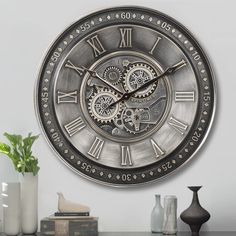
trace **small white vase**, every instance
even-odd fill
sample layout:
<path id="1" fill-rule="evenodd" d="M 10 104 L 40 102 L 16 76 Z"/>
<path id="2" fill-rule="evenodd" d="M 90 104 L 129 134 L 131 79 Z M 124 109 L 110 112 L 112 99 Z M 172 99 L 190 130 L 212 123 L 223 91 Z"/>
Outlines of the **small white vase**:
<path id="1" fill-rule="evenodd" d="M 38 224 L 38 175 L 34 176 L 33 173 L 28 172 L 23 175 L 22 174 L 20 175 L 21 189 L 21 213 L 22 229 L 22 233 L 25 234 L 33 234 L 37 232 Z"/>
<path id="2" fill-rule="evenodd" d="M 18 183 L 2 183 L 2 196 L 3 216 L 3 229 L 5 234 L 8 235 L 16 235 L 21 232 L 20 231 L 20 183 L 16 182 Z"/>
<path id="3" fill-rule="evenodd" d="M 160 199 L 161 196 L 159 195 L 155 195 L 155 205 L 152 211 L 151 216 L 151 231 L 154 233 L 161 233 L 162 231 L 163 222 L 163 218 L 164 210 L 161 204 Z"/>
<path id="4" fill-rule="evenodd" d="M 167 235 L 176 234 L 177 232 L 177 198 L 176 196 L 168 195 L 170 196 L 165 196 L 164 201 L 164 217 L 162 233 Z"/>

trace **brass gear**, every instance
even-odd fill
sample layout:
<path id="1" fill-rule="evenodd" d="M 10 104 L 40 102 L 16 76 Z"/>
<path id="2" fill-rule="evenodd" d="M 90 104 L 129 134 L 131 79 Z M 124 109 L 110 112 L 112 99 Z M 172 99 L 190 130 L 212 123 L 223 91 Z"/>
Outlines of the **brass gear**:
<path id="1" fill-rule="evenodd" d="M 130 92 L 138 88 L 147 82 L 151 80 L 157 76 L 157 75 L 154 69 L 149 65 L 145 63 L 140 62 L 136 62 L 128 65 L 124 73 L 123 85 L 125 90 L 128 92 Z M 134 97 L 141 98 L 147 97 L 148 96 L 153 93 L 155 89 L 157 86 L 157 82 L 152 84 L 146 88 L 142 90 L 141 90 L 134 94 Z"/>
<path id="2" fill-rule="evenodd" d="M 94 119 L 99 122 L 103 123 L 107 123 L 112 121 L 113 119 L 117 117 L 117 115 L 121 113 L 122 109 L 122 104 L 120 103 L 113 105 L 115 106 L 109 107 L 109 105 L 119 99 L 118 95 L 113 91 L 107 88 L 101 88 L 103 89 L 98 89 L 96 93 L 89 99 L 88 107 L 89 113 L 93 119 Z"/>
<path id="3" fill-rule="evenodd" d="M 110 66 L 106 68 L 103 75 L 104 79 L 108 81 L 109 82 L 114 85 L 118 85 L 121 82 L 122 76 L 121 70 L 117 67 L 113 66 Z"/>

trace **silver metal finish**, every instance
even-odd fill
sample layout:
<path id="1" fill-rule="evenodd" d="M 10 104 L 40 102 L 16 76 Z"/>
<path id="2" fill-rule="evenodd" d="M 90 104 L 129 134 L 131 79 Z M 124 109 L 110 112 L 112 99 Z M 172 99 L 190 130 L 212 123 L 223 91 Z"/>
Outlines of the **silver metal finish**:
<path id="1" fill-rule="evenodd" d="M 206 57 L 196 41 L 184 27 L 174 20 L 161 13 L 147 9 L 132 7 L 122 7 L 102 11 L 92 14 L 80 20 L 63 32 L 50 49 L 45 58 L 40 72 L 36 90 L 36 108 L 40 123 L 51 146 L 67 165 L 77 172 L 88 178 L 104 184 L 116 186 L 131 186 L 155 181 L 174 171 L 188 161 L 202 144 L 205 139 L 213 120 L 215 105 L 215 86 L 212 72 Z"/>

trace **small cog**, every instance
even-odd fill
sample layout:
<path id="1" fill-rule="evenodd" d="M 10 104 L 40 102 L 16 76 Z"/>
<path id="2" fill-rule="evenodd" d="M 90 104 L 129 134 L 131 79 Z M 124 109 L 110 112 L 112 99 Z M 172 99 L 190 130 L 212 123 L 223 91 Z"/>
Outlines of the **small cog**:
<path id="1" fill-rule="evenodd" d="M 135 90 L 140 87 L 144 84 L 156 77 L 157 75 L 154 69 L 149 65 L 145 63 L 138 62 L 134 62 L 136 63 L 129 64 L 127 68 L 124 73 L 124 77 L 123 81 L 124 89 L 128 92 Z M 134 94 L 135 97 L 142 98 L 146 97 L 153 93 L 157 85 L 157 82 L 156 82 L 141 90 Z"/>
<path id="2" fill-rule="evenodd" d="M 135 134 L 140 133 L 145 131 L 149 128 L 149 124 L 145 123 L 142 122 L 146 120 L 147 120 L 147 116 L 146 111 L 143 110 L 145 109 L 133 109 L 127 108 L 129 109 L 125 109 L 122 114 L 123 124 L 126 131 L 130 133 Z"/>
<path id="3" fill-rule="evenodd" d="M 116 85 L 120 83 L 122 78 L 122 74 L 119 68 L 118 68 L 114 66 L 111 66 L 106 68 L 103 75 L 104 79 L 111 83 L 111 84 Z"/>
<path id="4" fill-rule="evenodd" d="M 97 93 L 93 93 L 95 94 L 89 99 L 88 109 L 91 116 L 91 117 L 99 122 L 104 123 L 111 122 L 117 115 L 121 113 L 122 107 L 123 106 L 119 103 L 111 107 L 109 107 L 110 104 L 118 100 L 118 95 L 114 92 L 109 89 L 103 88 L 102 89 L 98 89 Z"/>

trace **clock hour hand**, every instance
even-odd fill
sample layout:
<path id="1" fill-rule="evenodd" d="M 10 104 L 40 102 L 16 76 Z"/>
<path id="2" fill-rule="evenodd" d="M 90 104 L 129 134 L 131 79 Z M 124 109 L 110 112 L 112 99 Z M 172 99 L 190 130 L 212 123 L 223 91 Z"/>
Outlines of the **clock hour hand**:
<path id="1" fill-rule="evenodd" d="M 108 86 L 114 90 L 121 95 L 123 95 L 123 92 L 121 91 L 116 87 L 108 82 L 100 76 L 99 76 L 97 72 L 93 70 L 91 70 L 85 67 L 82 68 L 87 72 L 88 72 L 91 77 L 96 78 L 100 80 Z"/>
<path id="2" fill-rule="evenodd" d="M 141 90 L 144 89 L 157 81 L 161 78 L 165 76 L 170 75 L 176 72 L 177 70 L 186 65 L 186 62 L 183 60 L 181 60 L 181 61 L 167 68 L 163 73 L 151 80 L 134 90 L 130 92 L 126 93 L 123 94 L 121 98 L 116 101 L 112 103 L 111 103 L 109 107 L 114 106 L 116 104 L 125 100 L 128 100 L 132 95 Z"/>

